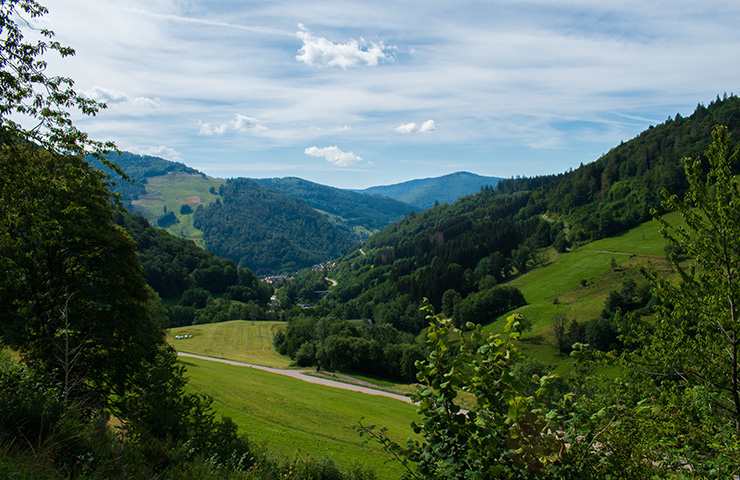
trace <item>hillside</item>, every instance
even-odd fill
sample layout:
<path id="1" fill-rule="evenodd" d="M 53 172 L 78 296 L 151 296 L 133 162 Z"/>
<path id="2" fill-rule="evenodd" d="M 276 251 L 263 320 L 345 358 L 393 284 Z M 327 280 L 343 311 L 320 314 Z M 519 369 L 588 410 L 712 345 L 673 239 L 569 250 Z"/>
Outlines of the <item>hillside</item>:
<path id="1" fill-rule="evenodd" d="M 360 191 L 363 193 L 378 196 L 383 196 L 409 204 L 422 209 L 430 208 L 437 203 L 451 203 L 462 197 L 479 192 L 482 188 L 487 186 L 494 187 L 501 179 L 497 177 L 489 177 L 477 175 L 469 172 L 456 172 L 444 176 L 411 180 L 395 184 L 371 187 Z"/>
<path id="2" fill-rule="evenodd" d="M 230 259 L 259 273 L 288 272 L 311 266 L 341 255 L 357 244 L 358 237 L 347 227 L 337 224 L 305 203 L 267 189 L 248 179 L 229 179 L 219 190 L 220 200 L 207 206 L 198 208 L 195 213 L 194 226 L 203 231 L 204 239 L 209 250 L 220 256 Z"/>
<path id="3" fill-rule="evenodd" d="M 496 189 L 487 189 L 448 205 L 442 205 L 409 217 L 372 236 L 362 248 L 344 257 L 330 274 L 337 284 L 315 309 L 316 315 L 372 319 L 379 324 L 388 324 L 402 331 L 418 333 L 426 322 L 418 312 L 418 304 L 427 297 L 438 312 L 442 310 L 460 323 L 471 320 L 485 324 L 493 322 L 509 308 L 528 303 L 523 311 L 534 316 L 538 332 L 551 342 L 553 314 L 570 312 L 554 306 L 556 286 L 545 284 L 536 287 L 547 295 L 533 294 L 526 282 L 537 277 L 537 269 L 552 262 L 561 253 L 563 263 L 578 256 L 566 252 L 589 252 L 588 248 L 579 246 L 601 238 L 615 237 L 649 220 L 652 208 L 660 208 L 659 191 L 664 188 L 679 193 L 685 190 L 686 183 L 681 166 L 681 158 L 688 155 L 699 155 L 708 145 L 712 126 L 725 123 L 736 139 L 740 134 L 740 98 L 730 97 L 698 108 L 691 117 L 671 119 L 616 147 L 594 162 L 559 175 L 502 181 Z M 605 301 L 612 290 L 617 290 L 613 297 L 637 295 L 629 282 L 623 285 L 606 282 L 598 295 L 583 297 L 592 303 L 587 310 L 577 309 L 578 332 L 602 330 L 614 331 L 615 313 L 607 308 Z M 636 244 L 612 249 L 619 253 L 591 256 L 600 260 L 593 265 L 589 259 L 567 275 L 579 286 L 582 279 L 584 289 L 572 292 L 576 297 L 590 292 L 589 265 L 608 270 L 613 256 L 616 269 L 621 267 L 624 253 L 636 253 L 644 239 L 627 236 Z M 640 292 L 640 299 L 622 309 L 641 309 L 645 300 Z M 660 250 L 660 243 L 649 247 Z"/>
<path id="4" fill-rule="evenodd" d="M 402 202 L 388 198 L 364 195 L 353 191 L 341 189 L 319 184 L 294 177 L 255 179 L 256 183 L 268 189 L 305 202 L 315 209 L 328 214 L 340 224 L 344 224 L 360 232 L 367 232 L 380 229 L 402 218 L 406 215 L 419 209 Z"/>

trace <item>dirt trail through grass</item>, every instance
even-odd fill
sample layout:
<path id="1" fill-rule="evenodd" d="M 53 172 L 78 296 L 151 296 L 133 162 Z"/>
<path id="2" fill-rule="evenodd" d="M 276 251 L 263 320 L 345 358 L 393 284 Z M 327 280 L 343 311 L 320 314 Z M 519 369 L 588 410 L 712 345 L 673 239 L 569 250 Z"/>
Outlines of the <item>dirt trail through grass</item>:
<path id="1" fill-rule="evenodd" d="M 321 378 L 309 375 L 299 370 L 286 369 L 270 367 L 244 362 L 224 359 L 221 358 L 183 352 L 178 352 L 178 356 L 194 358 L 201 360 L 217 362 L 229 365 L 252 368 L 263 371 L 279 375 L 287 376 L 295 379 L 310 383 L 372 395 L 390 398 L 407 403 L 412 403 L 410 398 L 405 396 L 373 388 Z"/>

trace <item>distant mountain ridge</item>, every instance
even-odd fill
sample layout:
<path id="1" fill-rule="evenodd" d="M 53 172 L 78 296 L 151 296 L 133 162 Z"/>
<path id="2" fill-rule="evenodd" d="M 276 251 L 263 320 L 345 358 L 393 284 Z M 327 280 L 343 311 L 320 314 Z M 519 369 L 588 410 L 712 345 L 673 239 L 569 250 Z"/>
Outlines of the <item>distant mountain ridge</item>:
<path id="1" fill-rule="evenodd" d="M 409 204 L 422 209 L 430 208 L 437 203 L 451 203 L 462 197 L 476 193 L 486 186 L 495 187 L 502 178 L 483 176 L 464 171 L 460 171 L 446 175 L 412 180 L 395 184 L 369 187 L 359 192 L 367 194 L 386 197 Z"/>

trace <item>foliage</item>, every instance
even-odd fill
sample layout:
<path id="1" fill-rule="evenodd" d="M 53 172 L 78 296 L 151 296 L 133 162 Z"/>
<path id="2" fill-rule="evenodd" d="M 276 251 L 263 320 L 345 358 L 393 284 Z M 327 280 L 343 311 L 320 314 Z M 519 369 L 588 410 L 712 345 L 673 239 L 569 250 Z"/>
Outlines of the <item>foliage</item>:
<path id="1" fill-rule="evenodd" d="M 665 194 L 665 205 L 680 212 L 686 226 L 673 227 L 664 223 L 663 231 L 667 238 L 692 260 L 688 266 L 674 260 L 674 267 L 681 278 L 678 284 L 654 277 L 658 300 L 658 318 L 649 341 L 641 351 L 642 358 L 655 371 L 667 376 L 666 381 L 656 378 L 657 388 L 674 390 L 679 396 L 698 395 L 697 401 L 712 412 L 711 418 L 702 420 L 702 434 L 715 439 L 694 454 L 723 455 L 723 448 L 716 442 L 723 436 L 740 444 L 740 321 L 738 313 L 740 289 L 740 185 L 734 171 L 740 161 L 740 147 L 732 146 L 726 127 L 717 127 L 712 133 L 712 141 L 703 158 L 685 159 L 685 168 L 690 190 L 682 197 Z M 672 397 L 671 402 L 664 408 L 682 408 L 680 398 Z"/>
<path id="2" fill-rule="evenodd" d="M 247 268 L 237 268 L 232 262 L 221 259 L 199 248 L 192 242 L 175 237 L 166 232 L 152 228 L 145 219 L 124 212 L 119 215 L 118 220 L 134 238 L 137 244 L 138 258 L 142 265 L 148 283 L 161 297 L 171 303 L 168 308 L 169 326 L 175 326 L 192 324 L 196 319 L 197 311 L 193 312 L 178 307 L 192 307 L 198 310 L 204 309 L 213 297 L 219 297 L 215 305 L 211 307 L 211 313 L 221 312 L 232 308 L 234 313 L 228 313 L 218 317 L 232 319 L 239 307 L 231 300 L 252 304 L 259 308 L 259 313 L 250 313 L 249 318 L 267 318 L 266 306 L 272 294 L 272 290 L 270 286 L 262 282 Z M 198 323 L 217 321 L 208 317 L 208 313 L 200 313 Z"/>
<path id="3" fill-rule="evenodd" d="M 73 49 L 54 40 L 54 32 L 45 28 L 37 29 L 32 24 L 49 12 L 44 6 L 33 0 L 8 0 L 0 4 L 0 31 L 3 35 L 2 47 L 0 47 L 0 138 L 2 143 L 31 143 L 55 154 L 83 155 L 86 151 L 93 150 L 98 153 L 113 148 L 113 144 L 95 141 L 75 127 L 72 121 L 73 112 L 80 112 L 85 115 L 94 115 L 106 105 L 78 94 L 73 87 L 75 82 L 70 78 L 47 73 L 48 61 L 46 55 L 52 51 L 63 58 L 76 54 Z M 35 30 L 39 38 L 34 41 L 26 40 L 23 29 L 24 25 Z M 25 128 L 22 124 L 33 124 L 33 128 Z"/>
<path id="4" fill-rule="evenodd" d="M 297 365 L 302 366 L 314 365 L 323 369 L 379 375 L 406 381 L 413 381 L 416 375 L 415 362 L 423 357 L 423 350 L 414 343 L 413 336 L 400 332 L 390 324 L 374 325 L 370 326 L 328 318 L 297 317 L 288 321 L 288 326 L 285 332 L 275 336 L 274 343 L 277 351 L 294 359 Z"/>
<path id="5" fill-rule="evenodd" d="M 0 150 L 0 197 L 4 206 L 0 211 L 0 262 L 4 274 L 0 279 L 0 309 L 3 313 L 0 334 L 6 343 L 15 348 L 38 369 L 65 383 L 70 390 L 74 384 L 75 395 L 84 396 L 91 402 L 106 402 L 109 394 L 124 389 L 129 376 L 162 340 L 155 295 L 147 285 L 136 255 L 135 245 L 126 231 L 113 222 L 114 212 L 102 174 L 77 157 L 60 157 L 52 153 L 34 148 L 3 145 Z"/>
<path id="6" fill-rule="evenodd" d="M 432 308 L 425 306 L 429 321 L 426 339 L 429 355 L 418 363 L 420 390 L 413 397 L 418 404 L 422 421 L 412 426 L 421 438 L 402 446 L 388 439 L 382 431 L 370 426 L 361 426 L 360 431 L 381 441 L 389 452 L 397 457 L 407 468 L 407 478 L 441 479 L 533 478 L 563 456 L 564 444 L 558 433 L 561 420 L 556 410 L 560 384 L 556 376 L 548 374 L 518 374 L 517 363 L 521 358 L 515 342 L 527 327 L 527 320 L 517 313 L 507 318 L 504 333 L 484 337 L 479 327 L 468 324 L 465 330 L 458 329 L 451 320 L 439 315 L 432 315 Z M 475 396 L 475 405 L 464 411 L 457 402 L 461 391 Z"/>

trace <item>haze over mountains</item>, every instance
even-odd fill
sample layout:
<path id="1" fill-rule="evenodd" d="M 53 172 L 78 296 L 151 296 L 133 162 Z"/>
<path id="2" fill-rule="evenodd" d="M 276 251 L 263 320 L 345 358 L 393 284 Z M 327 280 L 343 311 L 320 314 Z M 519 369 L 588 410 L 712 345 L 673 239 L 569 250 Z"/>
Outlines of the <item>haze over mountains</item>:
<path id="1" fill-rule="evenodd" d="M 483 186 L 495 185 L 499 179 L 461 172 L 434 178 L 414 180 L 394 185 L 373 187 L 361 192 L 327 186 L 295 177 L 252 179 L 241 178 L 226 180 L 210 177 L 184 164 L 152 156 L 145 156 L 125 152 L 109 157 L 130 177 L 128 182 L 114 177 L 115 189 L 128 209 L 142 215 L 152 223 L 176 235 L 193 241 L 217 254 L 246 266 L 261 274 L 295 271 L 342 255 L 372 234 L 412 213 L 432 206 L 436 203 L 448 203 L 460 197 L 478 192 Z M 92 163 L 110 174 L 110 170 L 91 158 Z"/>
<path id="2" fill-rule="evenodd" d="M 370 187 L 360 191 L 367 194 L 384 196 L 404 202 L 422 209 L 430 208 L 437 203 L 451 203 L 462 197 L 479 191 L 486 186 L 494 187 L 502 178 L 482 176 L 468 172 L 462 171 L 438 177 L 416 179 L 395 184 Z"/>

